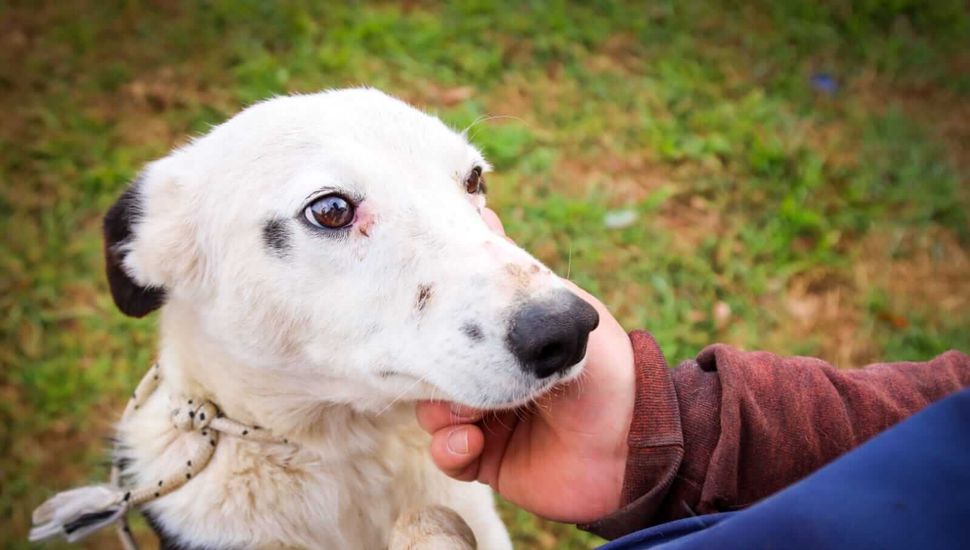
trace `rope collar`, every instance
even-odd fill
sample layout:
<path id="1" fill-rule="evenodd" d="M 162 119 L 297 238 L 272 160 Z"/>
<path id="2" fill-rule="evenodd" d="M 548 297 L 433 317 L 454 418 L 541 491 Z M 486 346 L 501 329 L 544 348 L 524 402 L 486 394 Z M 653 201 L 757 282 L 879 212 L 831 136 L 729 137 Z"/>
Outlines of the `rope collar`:
<path id="1" fill-rule="evenodd" d="M 182 432 L 196 432 L 209 439 L 207 444 L 200 444 L 186 460 L 184 468 L 160 480 L 154 485 L 132 488 L 123 487 L 118 461 L 113 459 L 109 483 L 77 488 L 54 495 L 35 510 L 32 517 L 34 525 L 28 539 L 35 541 L 62 536 L 69 542 L 75 542 L 104 527 L 114 524 L 125 550 L 137 550 L 137 545 L 128 527 L 127 514 L 133 507 L 138 507 L 179 489 L 196 477 L 209 463 L 218 445 L 221 435 L 263 443 L 295 447 L 288 439 L 275 436 L 265 429 L 241 423 L 226 417 L 211 401 L 190 397 L 178 398 L 169 415 L 173 426 Z M 161 379 L 161 371 L 157 362 L 140 381 L 128 402 L 122 416 L 123 421 L 143 405 L 159 386 Z"/>

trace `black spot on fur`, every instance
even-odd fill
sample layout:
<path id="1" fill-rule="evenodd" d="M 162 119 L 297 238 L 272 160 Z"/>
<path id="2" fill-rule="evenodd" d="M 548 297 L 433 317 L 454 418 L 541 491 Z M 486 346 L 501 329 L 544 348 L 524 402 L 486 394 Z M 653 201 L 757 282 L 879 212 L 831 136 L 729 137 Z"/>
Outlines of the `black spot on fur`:
<path id="1" fill-rule="evenodd" d="M 128 188 L 106 214 L 103 221 L 104 253 L 106 265 L 106 273 L 113 299 L 120 310 L 127 315 L 134 317 L 143 317 L 161 306 L 165 299 L 165 290 L 161 288 L 140 286 L 129 276 L 122 266 L 125 255 L 122 247 L 132 238 L 132 227 L 142 217 L 140 187 L 142 179 L 138 179 Z"/>
<path id="2" fill-rule="evenodd" d="M 461 327 L 461 331 L 470 339 L 475 342 L 480 342 L 484 340 L 484 334 L 482 328 L 479 324 L 472 322 L 466 322 Z"/>
<path id="3" fill-rule="evenodd" d="M 418 286 L 418 291 L 416 299 L 415 308 L 418 312 L 422 312 L 433 295 L 433 286 L 428 284 L 423 284 Z"/>
<path id="4" fill-rule="evenodd" d="M 265 222 L 263 229 L 263 240 L 266 247 L 273 255 L 281 258 L 286 256 L 291 247 L 291 231 L 285 220 L 281 219 L 272 219 Z"/>

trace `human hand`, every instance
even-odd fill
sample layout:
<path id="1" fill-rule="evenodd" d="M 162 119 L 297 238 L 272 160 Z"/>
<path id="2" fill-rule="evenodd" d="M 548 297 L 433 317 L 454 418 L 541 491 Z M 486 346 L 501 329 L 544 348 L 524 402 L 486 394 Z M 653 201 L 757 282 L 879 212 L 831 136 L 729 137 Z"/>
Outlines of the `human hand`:
<path id="1" fill-rule="evenodd" d="M 569 288 L 596 309 L 600 318 L 599 326 L 589 336 L 586 367 L 580 377 L 543 395 L 530 406 L 507 411 L 478 411 L 443 402 L 421 402 L 417 408 L 418 422 L 432 436 L 431 455 L 436 465 L 449 476 L 464 481 L 478 480 L 489 485 L 506 499 L 538 515 L 558 521 L 580 523 L 589 522 L 615 511 L 619 506 L 628 450 L 626 440 L 633 413 L 635 385 L 633 350 L 627 334 L 601 302 L 572 283 L 565 281 Z M 500 221 L 493 211 L 486 209 L 483 214 L 487 224 L 500 235 L 505 235 Z"/>

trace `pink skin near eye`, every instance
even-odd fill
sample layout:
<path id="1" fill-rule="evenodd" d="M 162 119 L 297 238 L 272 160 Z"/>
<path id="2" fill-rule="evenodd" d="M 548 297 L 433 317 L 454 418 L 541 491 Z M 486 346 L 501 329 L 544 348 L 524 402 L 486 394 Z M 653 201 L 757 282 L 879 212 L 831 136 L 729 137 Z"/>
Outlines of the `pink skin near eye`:
<path id="1" fill-rule="evenodd" d="M 375 221 L 375 218 L 367 202 L 366 201 L 359 204 L 356 209 L 355 226 L 360 233 L 365 236 L 369 236 L 372 227 Z"/>

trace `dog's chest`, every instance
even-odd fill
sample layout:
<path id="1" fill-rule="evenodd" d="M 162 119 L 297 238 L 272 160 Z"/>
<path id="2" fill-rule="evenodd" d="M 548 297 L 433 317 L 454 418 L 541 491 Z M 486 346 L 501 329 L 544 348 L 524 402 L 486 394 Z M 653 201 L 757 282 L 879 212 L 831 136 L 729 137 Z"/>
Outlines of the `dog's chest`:
<path id="1" fill-rule="evenodd" d="M 423 502 L 422 491 L 428 491 L 426 476 L 427 463 L 420 433 L 409 428 L 389 434 L 368 426 L 342 426 L 340 440 L 324 442 L 322 448 L 304 447 L 296 452 L 278 446 L 259 444 L 223 437 L 207 467 L 179 489 L 149 504 L 146 508 L 163 534 L 187 547 L 355 547 L 378 548 L 385 545 L 397 514 L 407 505 Z M 177 432 L 167 420 L 162 403 L 151 403 L 119 428 L 120 436 L 127 449 L 127 471 L 134 485 L 147 486 L 181 467 L 194 445 L 208 443 L 197 434 Z"/>

